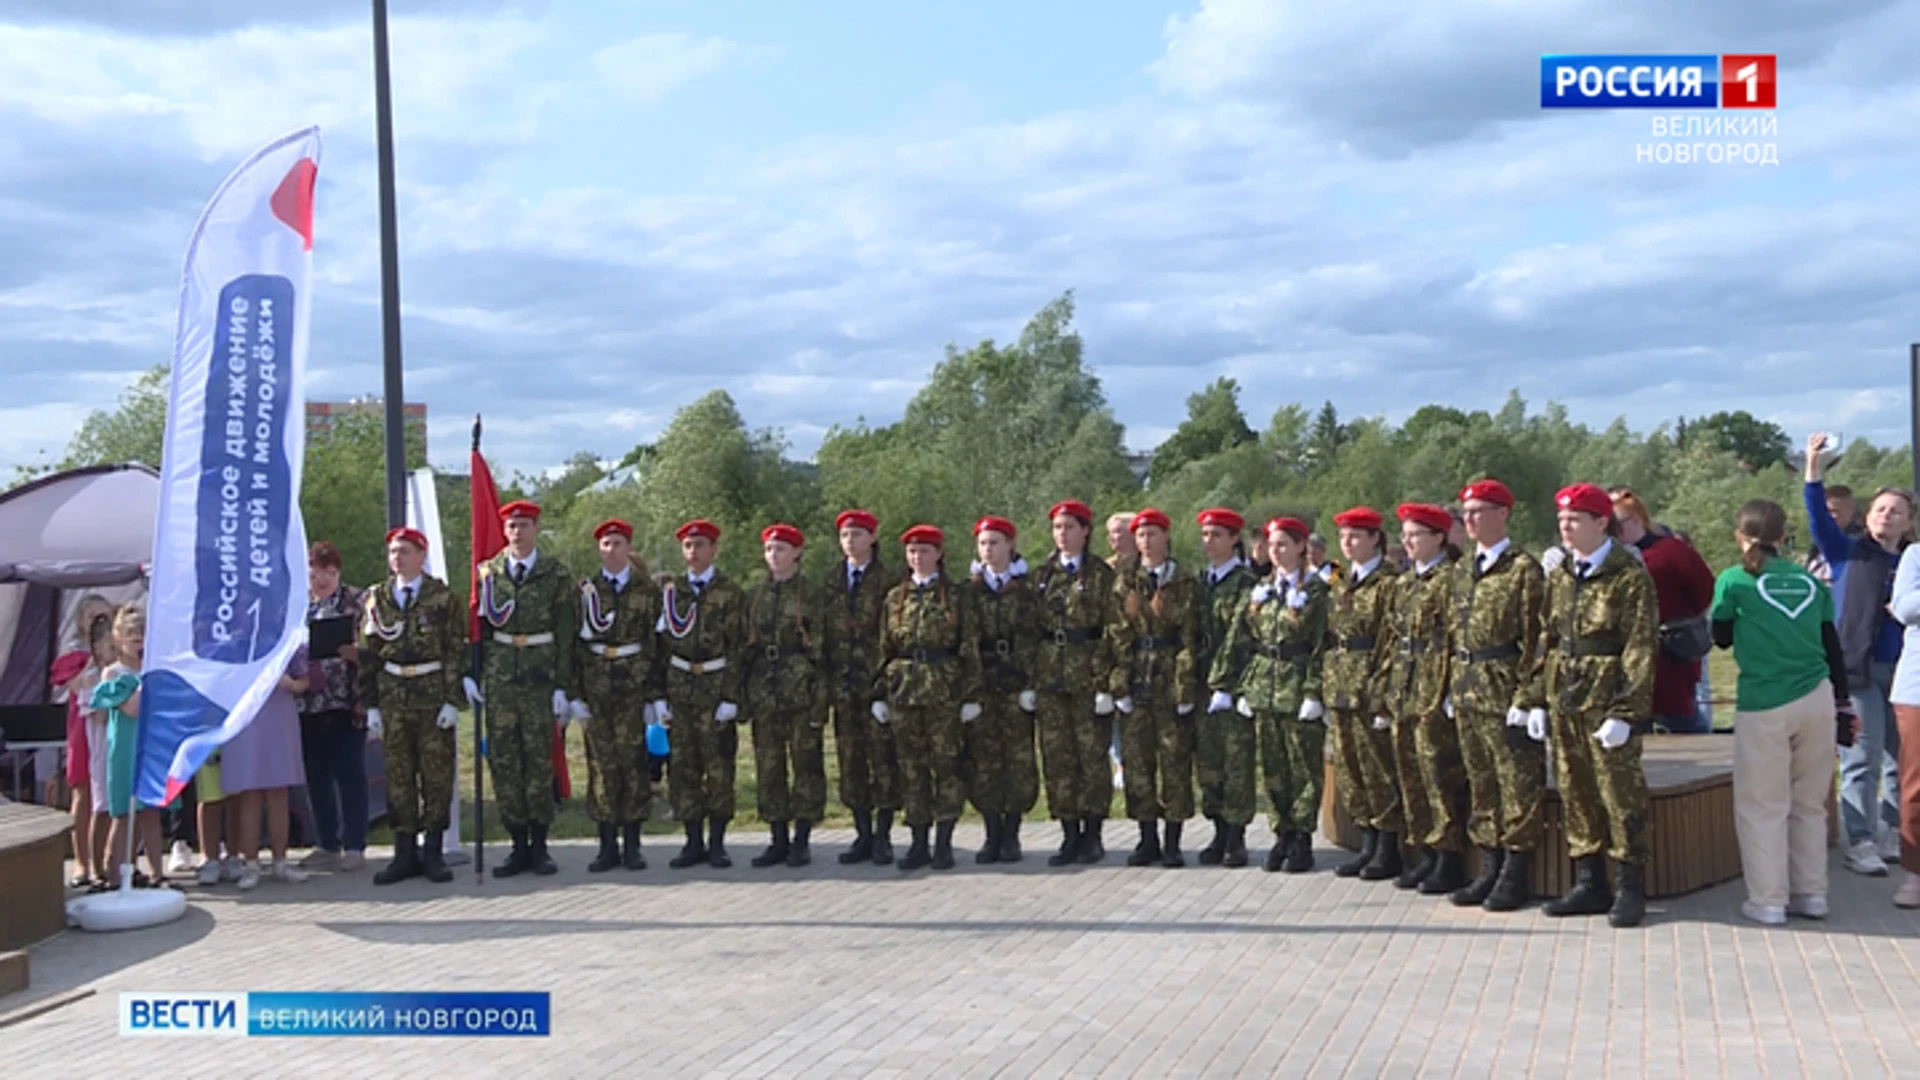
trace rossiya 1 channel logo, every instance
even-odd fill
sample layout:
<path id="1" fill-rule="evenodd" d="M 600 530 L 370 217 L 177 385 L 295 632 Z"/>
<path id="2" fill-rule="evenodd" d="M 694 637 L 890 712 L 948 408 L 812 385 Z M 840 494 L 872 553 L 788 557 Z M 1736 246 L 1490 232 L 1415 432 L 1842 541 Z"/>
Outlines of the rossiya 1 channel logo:
<path id="1" fill-rule="evenodd" d="M 1777 54 L 1697 54 L 1663 55 L 1547 54 L 1540 59 L 1540 100 L 1542 109 L 1636 109 L 1660 111 L 1650 119 L 1654 142 L 1636 144 L 1636 160 L 1654 164 L 1780 165 L 1776 143 L 1755 141 L 1777 136 Z"/>

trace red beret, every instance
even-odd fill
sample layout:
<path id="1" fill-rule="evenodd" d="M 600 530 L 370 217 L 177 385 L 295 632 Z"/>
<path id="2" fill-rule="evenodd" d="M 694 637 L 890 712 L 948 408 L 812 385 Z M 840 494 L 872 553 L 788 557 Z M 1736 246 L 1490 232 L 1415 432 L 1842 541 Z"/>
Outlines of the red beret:
<path id="1" fill-rule="evenodd" d="M 1305 522 L 1297 518 L 1289 517 L 1277 517 L 1266 522 L 1265 531 L 1269 534 L 1278 531 L 1285 532 L 1301 540 L 1306 539 L 1311 530 Z"/>
<path id="2" fill-rule="evenodd" d="M 944 535 L 941 529 L 935 526 L 922 524 L 911 527 L 902 534 L 901 541 L 903 545 L 923 544 L 944 547 Z"/>
<path id="3" fill-rule="evenodd" d="M 1498 480 L 1489 478 L 1469 483 L 1462 491 L 1460 496 L 1461 502 L 1480 501 L 1499 505 L 1510 509 L 1514 506 L 1515 500 L 1511 490 Z"/>
<path id="4" fill-rule="evenodd" d="M 1613 509 L 1611 498 L 1603 489 L 1590 483 L 1580 483 L 1562 489 L 1556 496 L 1556 506 L 1563 510 L 1575 510 L 1603 518 L 1612 517 Z"/>
<path id="5" fill-rule="evenodd" d="M 850 526 L 864 530 L 870 533 L 876 533 L 878 524 L 876 516 L 864 509 L 849 509 L 840 513 L 835 520 L 836 531 Z"/>
<path id="6" fill-rule="evenodd" d="M 1245 524 L 1243 516 L 1229 508 L 1215 507 L 1203 510 L 1196 517 L 1197 523 L 1202 526 L 1212 525 L 1226 528 L 1235 532 L 1243 531 Z"/>
<path id="7" fill-rule="evenodd" d="M 1445 508 L 1430 504 L 1409 503 L 1398 506 L 1397 515 L 1402 522 L 1417 524 L 1443 534 L 1450 532 L 1453 522 L 1452 516 Z"/>
<path id="8" fill-rule="evenodd" d="M 691 537 L 704 537 L 712 541 L 717 541 L 720 536 L 720 530 L 718 526 L 705 519 L 694 519 L 683 524 L 676 532 L 676 539 L 684 541 Z"/>
<path id="9" fill-rule="evenodd" d="M 400 527 L 389 530 L 386 536 L 386 543 L 390 545 L 395 539 L 403 540 L 424 552 L 428 549 L 429 545 L 427 538 L 421 531 L 411 527 Z"/>
<path id="10" fill-rule="evenodd" d="M 617 534 L 631 541 L 634 531 L 632 525 L 623 520 L 615 518 L 606 520 L 596 527 L 593 532 L 594 539 L 597 541 L 611 534 Z"/>
<path id="11" fill-rule="evenodd" d="M 499 512 L 503 521 L 518 517 L 523 517 L 537 521 L 541 515 L 541 508 L 531 501 L 523 500 L 514 500 L 501 507 Z"/>
<path id="12" fill-rule="evenodd" d="M 1164 512 L 1153 508 L 1148 508 L 1140 511 L 1134 515 L 1129 524 L 1129 532 L 1136 532 L 1147 525 L 1156 526 L 1164 530 L 1170 530 L 1170 520 Z"/>
<path id="13" fill-rule="evenodd" d="M 778 540 L 796 547 L 804 546 L 804 536 L 800 529 L 792 525 L 783 523 L 776 523 L 765 528 L 761 535 L 763 544 Z"/>
<path id="14" fill-rule="evenodd" d="M 974 525 L 973 532 L 975 537 L 988 530 L 1000 533 L 1010 541 L 1016 537 L 1015 527 L 1011 521 L 1001 516 L 988 515 L 981 518 Z"/>
<path id="15" fill-rule="evenodd" d="M 1093 518 L 1093 514 L 1090 508 L 1084 503 L 1077 500 L 1065 500 L 1054 505 L 1049 512 L 1050 521 L 1063 514 L 1076 518 L 1084 524 L 1090 526 Z"/>

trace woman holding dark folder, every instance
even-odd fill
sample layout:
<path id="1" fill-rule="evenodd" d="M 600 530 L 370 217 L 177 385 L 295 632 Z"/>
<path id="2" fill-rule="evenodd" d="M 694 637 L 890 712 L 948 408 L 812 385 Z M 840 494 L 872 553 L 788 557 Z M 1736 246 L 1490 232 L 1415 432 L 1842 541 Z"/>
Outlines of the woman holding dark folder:
<path id="1" fill-rule="evenodd" d="M 363 866 L 368 824 L 368 783 L 365 764 L 365 709 L 356 692 L 358 654 L 353 642 L 355 621 L 364 603 L 362 591 L 341 582 L 342 557 L 333 542 L 319 541 L 310 548 L 308 618 L 313 661 L 309 691 L 299 697 L 302 756 L 317 835 L 315 849 L 299 864 L 306 869 L 353 871 Z"/>

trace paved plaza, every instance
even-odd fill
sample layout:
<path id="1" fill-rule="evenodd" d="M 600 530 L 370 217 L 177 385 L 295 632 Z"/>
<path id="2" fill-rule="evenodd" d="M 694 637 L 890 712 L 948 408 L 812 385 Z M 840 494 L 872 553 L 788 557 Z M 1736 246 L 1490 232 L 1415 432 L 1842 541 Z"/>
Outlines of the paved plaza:
<path id="1" fill-rule="evenodd" d="M 1028 859 L 1014 868 L 962 866 L 943 874 L 834 863 L 850 832 L 820 833 L 810 869 L 753 870 L 745 865 L 765 836 L 739 836 L 732 870 L 667 871 L 668 838 L 652 840 L 648 871 L 587 875 L 590 845 L 556 845 L 560 876 L 476 884 L 467 866 L 447 888 L 415 881 L 376 890 L 367 871 L 254 891 L 197 890 L 187 918 L 166 927 L 120 935 L 65 934 L 33 950 L 33 988 L 0 1001 L 1 1014 L 90 989 L 93 994 L 0 1029 L 6 1076 L 99 1077 L 188 1065 L 215 1077 L 758 1076 L 1520 1076 L 1661 1077 L 1920 1076 L 1920 915 L 1891 908 L 1892 879 L 1864 880 L 1835 867 L 1832 919 L 1764 930 L 1739 918 L 1739 883 L 1654 905 L 1644 929 L 1614 932 L 1600 918 L 1553 922 L 1536 910 L 1499 917 L 1330 873 L 1338 853 L 1322 846 L 1319 871 L 1299 878 L 1248 869 L 1132 870 L 1120 864 L 1133 830 L 1110 822 L 1106 864 L 1058 872 L 1043 865 L 1058 830 L 1030 827 Z M 550 990 L 554 1035 L 544 1039 L 252 1039 L 181 1044 L 117 1037 L 119 990 L 352 990 Z"/>

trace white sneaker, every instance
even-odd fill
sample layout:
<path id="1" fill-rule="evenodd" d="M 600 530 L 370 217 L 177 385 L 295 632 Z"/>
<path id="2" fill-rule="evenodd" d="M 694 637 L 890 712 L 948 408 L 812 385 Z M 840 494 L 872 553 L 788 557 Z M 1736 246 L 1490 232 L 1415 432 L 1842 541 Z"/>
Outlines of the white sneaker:
<path id="1" fill-rule="evenodd" d="M 1908 872 L 1893 898 L 1893 902 L 1897 907 L 1909 909 L 1920 908 L 1920 874 Z"/>
<path id="2" fill-rule="evenodd" d="M 1883 861 L 1890 864 L 1898 862 L 1901 855 L 1901 842 L 1898 830 L 1891 828 L 1883 827 L 1876 837 L 1876 844 L 1877 852 Z"/>
<path id="3" fill-rule="evenodd" d="M 183 875 L 194 871 L 194 853 L 185 841 L 175 840 L 172 845 L 165 864 L 166 873 Z"/>
<path id="4" fill-rule="evenodd" d="M 216 859 L 209 859 L 199 866 L 197 872 L 197 879 L 199 884 L 204 887 L 211 887 L 219 885 L 223 877 L 223 865 Z"/>
<path id="5" fill-rule="evenodd" d="M 285 884 L 297 884 L 307 882 L 311 876 L 305 871 L 292 865 L 282 858 L 274 862 L 271 872 L 272 880 Z"/>
<path id="6" fill-rule="evenodd" d="M 336 869 L 340 858 L 338 854 L 322 848 L 316 848 L 300 860 L 299 865 L 302 869 L 313 870 L 330 871 Z"/>
<path id="7" fill-rule="evenodd" d="M 1774 926 L 1785 925 L 1787 921 L 1786 908 L 1778 906 L 1758 904 L 1749 900 L 1743 902 L 1741 908 L 1742 915 L 1751 920 L 1764 925 Z"/>
<path id="8" fill-rule="evenodd" d="M 261 877 L 260 866 L 256 860 L 244 860 L 235 879 L 238 888 L 242 891 L 249 891 L 258 886 Z"/>
<path id="9" fill-rule="evenodd" d="M 1810 919 L 1825 919 L 1830 912 L 1827 897 L 1823 894 L 1796 894 L 1789 897 L 1788 912 L 1792 915 Z"/>
<path id="10" fill-rule="evenodd" d="M 225 881 L 237 882 L 240 878 L 244 863 L 240 857 L 231 854 L 222 862 L 222 869 Z"/>
<path id="11" fill-rule="evenodd" d="M 1850 871 L 1867 876 L 1882 877 L 1887 876 L 1888 868 L 1878 851 L 1876 844 L 1871 838 L 1851 845 L 1845 857 L 1845 865 Z"/>
<path id="12" fill-rule="evenodd" d="M 336 863 L 336 869 L 341 872 L 352 872 L 363 868 L 365 864 L 365 859 L 362 852 L 349 850 L 342 853 Z"/>

